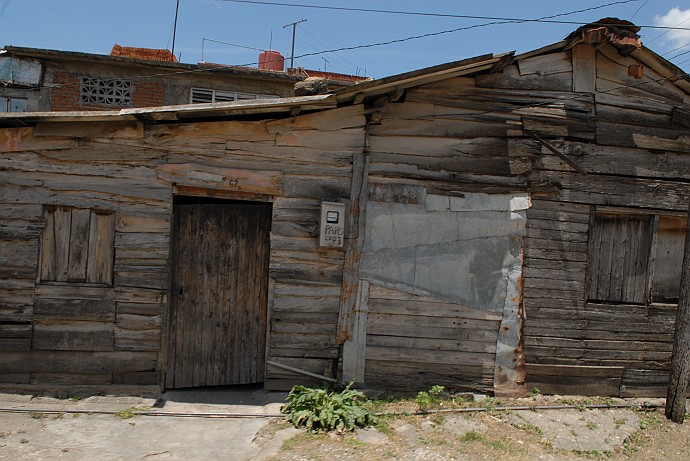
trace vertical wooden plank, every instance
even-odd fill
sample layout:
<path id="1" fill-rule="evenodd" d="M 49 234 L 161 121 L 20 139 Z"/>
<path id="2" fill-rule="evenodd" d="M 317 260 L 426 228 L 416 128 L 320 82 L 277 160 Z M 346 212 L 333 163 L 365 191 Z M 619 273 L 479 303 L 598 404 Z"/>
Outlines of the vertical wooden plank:
<path id="1" fill-rule="evenodd" d="M 588 264 L 587 268 L 588 290 L 587 299 L 596 300 L 598 295 L 600 259 L 601 251 L 601 234 L 601 224 L 594 213 L 591 213 L 590 218 L 588 250 Z"/>
<path id="2" fill-rule="evenodd" d="M 41 264 L 40 279 L 47 281 L 55 280 L 56 276 L 55 255 L 55 224 L 54 219 L 55 207 L 45 207 L 46 226 L 44 229 L 41 240 Z"/>
<path id="3" fill-rule="evenodd" d="M 259 277 L 259 283 L 258 287 L 260 291 L 259 296 L 258 322 L 257 329 L 258 334 L 257 341 L 257 352 L 256 361 L 257 367 L 256 382 L 263 382 L 265 378 L 264 374 L 266 357 L 266 337 L 268 317 L 268 306 L 269 292 L 268 287 L 269 281 L 268 277 L 270 254 L 270 234 L 272 214 L 272 209 L 269 205 L 262 208 L 261 218 L 259 222 L 257 235 L 260 237 L 257 242 L 260 263 L 257 268 L 257 274 Z"/>
<path id="4" fill-rule="evenodd" d="M 113 267 L 115 224 L 114 214 L 91 210 L 90 220 L 89 241 L 86 281 L 89 283 L 95 283 L 112 284 L 113 274 Z"/>
<path id="5" fill-rule="evenodd" d="M 235 359 L 233 365 L 233 382 L 238 383 L 244 383 L 244 359 L 246 352 L 245 344 L 247 340 L 246 321 L 247 316 L 248 300 L 247 284 L 255 282 L 249 279 L 249 274 L 247 270 L 248 262 L 247 245 L 249 228 L 248 217 L 246 213 L 237 213 L 237 231 L 238 243 L 240 246 L 239 257 L 236 265 L 238 273 L 240 273 L 240 282 L 237 291 L 237 302 L 234 311 L 235 319 L 237 327 L 233 330 L 234 336 L 233 346 Z"/>
<path id="6" fill-rule="evenodd" d="M 359 264 L 361 257 L 361 251 L 364 241 L 365 217 L 367 196 L 366 191 L 368 187 L 368 176 L 370 161 L 369 153 L 353 154 L 353 161 L 351 185 L 351 197 L 348 211 L 349 227 L 346 240 L 345 260 L 343 264 L 343 285 L 341 293 L 336 342 L 340 345 L 351 338 L 354 321 L 354 312 L 357 299 L 359 276 Z"/>
<path id="7" fill-rule="evenodd" d="M 71 209 L 66 207 L 57 207 L 54 212 L 53 216 L 54 222 L 54 253 L 55 277 L 51 280 L 63 282 L 67 280 L 69 257 L 70 232 L 71 228 Z"/>
<path id="8" fill-rule="evenodd" d="M 90 231 L 91 212 L 85 209 L 73 209 L 72 214 L 70 232 L 67 280 L 71 282 L 85 282 L 86 280 L 88 254 Z"/>
<path id="9" fill-rule="evenodd" d="M 359 293 L 352 339 L 345 342 L 343 346 L 343 366 L 342 364 L 343 380 L 346 382 L 354 381 L 359 384 L 363 384 L 366 360 L 367 323 L 369 299 L 369 282 L 365 280 L 360 280 L 359 285 Z"/>
<path id="10" fill-rule="evenodd" d="M 601 237 L 599 251 L 598 282 L 597 291 L 595 300 L 605 300 L 610 296 L 611 276 L 611 262 L 614 248 L 613 235 L 613 231 L 614 223 L 605 217 L 599 217 L 598 225 L 600 226 Z"/>
<path id="11" fill-rule="evenodd" d="M 612 218 L 614 226 L 612 230 L 613 248 L 610 270 L 611 274 L 610 280 L 609 293 L 606 300 L 611 301 L 623 301 L 623 295 L 622 290 L 624 279 L 624 272 L 627 259 L 635 256 L 637 250 L 631 244 L 633 240 L 630 236 L 630 228 L 634 221 L 625 216 L 615 216 Z"/>
<path id="12" fill-rule="evenodd" d="M 582 44 L 572 47 L 572 53 L 573 77 L 573 91 L 578 92 L 586 92 L 591 93 L 595 91 L 596 73 L 596 51 L 593 45 L 589 44 Z"/>

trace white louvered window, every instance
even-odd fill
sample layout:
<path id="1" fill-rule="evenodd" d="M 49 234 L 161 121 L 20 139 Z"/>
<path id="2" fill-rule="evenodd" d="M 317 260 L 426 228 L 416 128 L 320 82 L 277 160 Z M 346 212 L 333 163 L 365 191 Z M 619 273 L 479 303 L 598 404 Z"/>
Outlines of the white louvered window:
<path id="1" fill-rule="evenodd" d="M 81 100 L 82 103 L 124 106 L 131 104 L 132 99 L 133 86 L 131 80 L 113 79 L 105 79 L 90 77 L 82 77 L 80 90 Z"/>
<path id="2" fill-rule="evenodd" d="M 190 95 L 190 103 L 203 103 L 226 102 L 241 100 L 270 99 L 279 97 L 275 95 L 247 93 L 218 90 L 198 88 L 191 88 Z"/>

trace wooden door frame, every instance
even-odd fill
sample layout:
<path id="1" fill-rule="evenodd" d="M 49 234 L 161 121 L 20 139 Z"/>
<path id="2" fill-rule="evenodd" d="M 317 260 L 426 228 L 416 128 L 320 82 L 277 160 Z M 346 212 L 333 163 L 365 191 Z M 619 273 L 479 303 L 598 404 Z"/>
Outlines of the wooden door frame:
<path id="1" fill-rule="evenodd" d="M 223 190 L 181 186 L 174 186 L 171 194 L 169 220 L 170 224 L 167 269 L 168 276 L 161 326 L 161 344 L 157 365 L 160 391 L 164 393 L 166 389 L 166 377 L 168 370 L 172 344 L 171 338 L 173 331 L 173 317 L 171 313 L 171 294 L 173 287 L 172 254 L 174 218 L 173 216 L 175 200 L 179 198 L 221 200 L 228 202 L 253 202 L 267 204 L 273 209 L 274 196 L 254 194 Z M 269 275 L 268 280 L 266 307 L 266 322 L 264 368 L 264 376 L 266 376 L 268 365 L 268 355 L 270 340 L 270 324 L 274 299 L 273 287 L 274 283 Z M 270 251 L 270 246 L 272 235 L 272 217 L 269 232 L 269 249 L 268 272 L 270 273 L 271 264 Z"/>

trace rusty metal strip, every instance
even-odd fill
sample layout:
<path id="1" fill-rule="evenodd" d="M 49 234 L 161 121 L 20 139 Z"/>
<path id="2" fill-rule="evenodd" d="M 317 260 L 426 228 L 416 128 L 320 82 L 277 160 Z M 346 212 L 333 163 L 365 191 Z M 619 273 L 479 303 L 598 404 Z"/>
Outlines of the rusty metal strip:
<path id="1" fill-rule="evenodd" d="M 564 154 L 558 150 L 549 143 L 534 132 L 526 131 L 527 135 L 528 134 L 551 152 L 556 155 L 565 162 L 573 168 L 579 173 L 586 174 L 586 171 L 583 169 Z"/>

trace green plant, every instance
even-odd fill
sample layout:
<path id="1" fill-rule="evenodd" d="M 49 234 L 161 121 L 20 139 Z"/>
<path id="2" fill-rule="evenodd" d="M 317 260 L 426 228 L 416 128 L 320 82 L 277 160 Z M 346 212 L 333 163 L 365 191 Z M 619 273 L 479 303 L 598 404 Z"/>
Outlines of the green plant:
<path id="1" fill-rule="evenodd" d="M 415 402 L 422 408 L 427 408 L 434 405 L 438 404 L 440 401 L 440 394 L 444 391 L 445 387 L 438 385 L 434 385 L 427 391 L 421 391 L 417 394 L 415 398 Z"/>
<path id="2" fill-rule="evenodd" d="M 590 421 L 586 423 L 586 425 L 587 429 L 592 430 L 594 430 L 598 428 L 598 425 L 595 423 L 591 421 Z"/>
<path id="3" fill-rule="evenodd" d="M 528 396 L 529 397 L 533 398 L 540 395 L 541 393 L 540 389 L 535 387 L 536 388 L 533 388 L 529 391 Z"/>
<path id="4" fill-rule="evenodd" d="M 115 416 L 120 418 L 123 419 L 129 419 L 135 416 L 136 414 L 137 409 L 133 407 L 128 408 L 120 410 L 114 413 Z"/>
<path id="5" fill-rule="evenodd" d="M 287 419 L 296 427 L 305 427 L 315 433 L 334 430 L 343 431 L 351 431 L 358 427 L 367 427 L 376 423 L 376 417 L 365 407 L 366 397 L 362 392 L 351 389 L 352 382 L 341 393 L 325 388 L 317 389 L 298 385 L 294 386 L 286 399 L 286 404 L 281 407 L 281 412 L 287 414 Z"/>
<path id="6" fill-rule="evenodd" d="M 612 457 L 612 452 L 608 450 L 601 451 L 597 450 L 585 450 L 573 449 L 572 452 L 577 455 L 584 456 L 588 458 L 597 459 L 608 459 Z"/>

